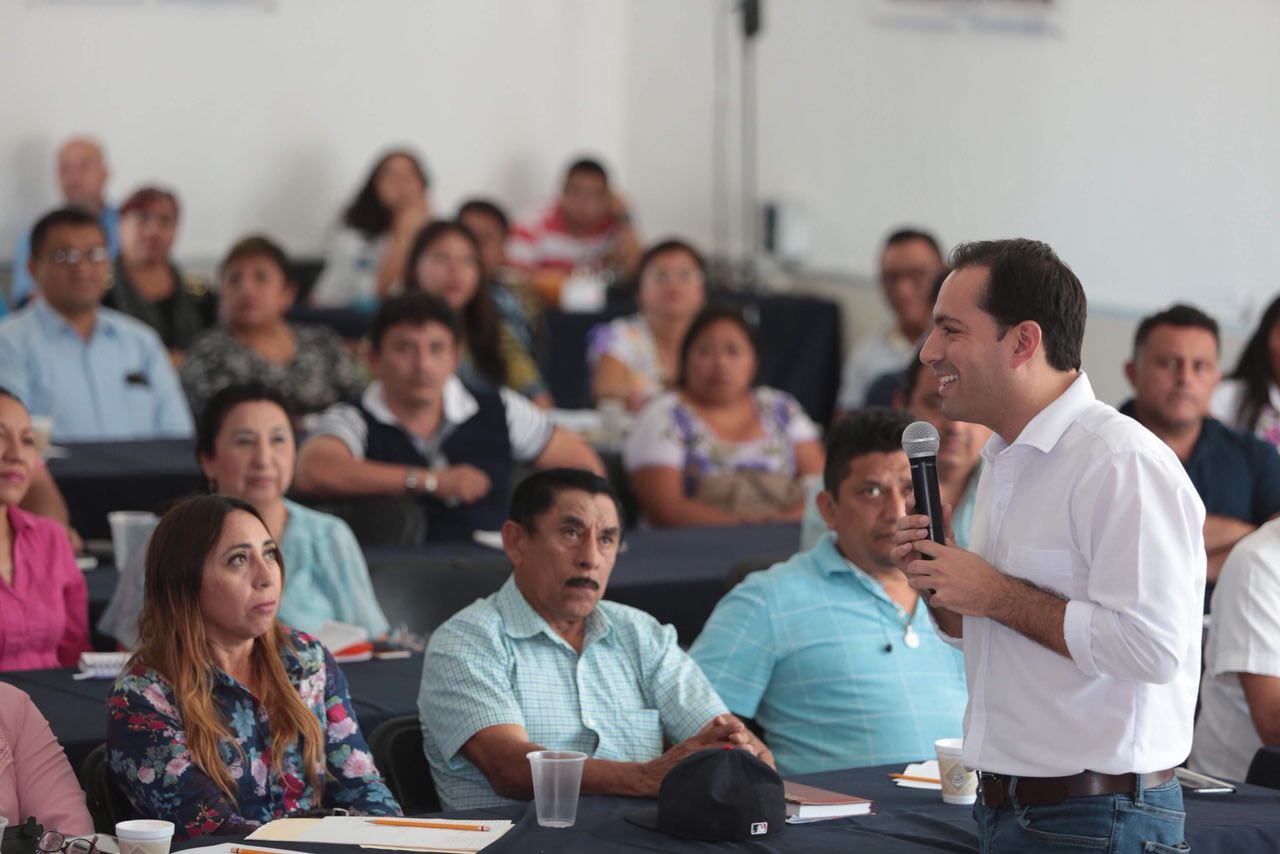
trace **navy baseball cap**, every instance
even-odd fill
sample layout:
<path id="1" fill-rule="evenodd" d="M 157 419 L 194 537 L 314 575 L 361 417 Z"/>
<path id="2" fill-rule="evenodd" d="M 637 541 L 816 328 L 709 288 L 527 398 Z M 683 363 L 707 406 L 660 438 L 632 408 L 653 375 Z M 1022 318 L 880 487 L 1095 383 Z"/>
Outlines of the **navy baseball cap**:
<path id="1" fill-rule="evenodd" d="M 670 770 L 661 783 L 657 806 L 625 815 L 626 820 L 639 826 L 684 838 L 708 841 L 744 842 L 776 835 L 785 824 L 786 812 L 783 782 L 775 770 L 745 750 L 725 747 L 700 751 L 683 759 Z"/>

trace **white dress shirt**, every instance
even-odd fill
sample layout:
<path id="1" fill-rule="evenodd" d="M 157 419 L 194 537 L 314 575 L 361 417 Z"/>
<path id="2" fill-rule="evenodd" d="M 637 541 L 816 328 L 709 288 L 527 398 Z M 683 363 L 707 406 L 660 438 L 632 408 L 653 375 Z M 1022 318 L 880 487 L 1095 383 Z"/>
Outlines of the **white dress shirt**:
<path id="1" fill-rule="evenodd" d="M 1035 416 L 1010 446 L 995 434 L 981 452 L 986 462 L 979 484 L 970 536 L 971 548 L 999 570 L 1068 599 L 1063 631 L 1071 658 L 1065 658 L 992 619 L 964 616 L 962 646 L 970 694 L 965 719 L 964 762 L 969 768 L 1018 776 L 1065 776 L 1088 770 L 1105 773 L 1150 773 L 1179 765 L 1190 752 L 1200 658 L 1201 617 L 1206 568 L 1202 529 L 1206 511 L 1174 452 L 1145 428 L 1098 400 L 1083 372 L 1061 396 Z"/>
<path id="2" fill-rule="evenodd" d="M 1211 605 L 1212 621 L 1206 652 L 1200 709 L 1190 767 L 1215 776 L 1244 780 L 1256 751 L 1262 746 L 1239 676 L 1240 672 L 1280 678 L 1280 520 L 1273 520 L 1238 543 L 1231 551 L 1214 590 Z"/>

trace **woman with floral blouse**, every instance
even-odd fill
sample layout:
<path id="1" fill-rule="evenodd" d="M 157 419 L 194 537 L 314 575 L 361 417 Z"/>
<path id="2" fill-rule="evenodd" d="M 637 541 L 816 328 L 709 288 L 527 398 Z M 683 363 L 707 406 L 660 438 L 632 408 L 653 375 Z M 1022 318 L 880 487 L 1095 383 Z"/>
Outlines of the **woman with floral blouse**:
<path id="1" fill-rule="evenodd" d="M 213 834 L 245 835 L 267 821 L 313 810 L 340 807 L 355 815 L 400 815 L 400 808 L 377 772 L 352 710 L 346 681 L 330 653 L 311 636 L 285 628 L 276 618 L 285 570 L 278 547 L 253 505 L 230 497 L 214 495 L 189 499 L 167 513 L 153 534 L 147 553 L 143 610 L 139 622 L 139 648 L 108 697 L 107 753 L 110 773 L 140 815 L 174 822 L 178 840 Z"/>

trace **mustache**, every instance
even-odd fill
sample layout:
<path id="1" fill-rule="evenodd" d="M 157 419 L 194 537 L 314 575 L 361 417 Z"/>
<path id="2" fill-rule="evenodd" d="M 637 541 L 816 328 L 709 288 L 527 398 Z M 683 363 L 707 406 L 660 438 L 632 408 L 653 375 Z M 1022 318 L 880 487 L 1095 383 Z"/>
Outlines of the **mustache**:
<path id="1" fill-rule="evenodd" d="M 586 577 L 575 577 L 569 579 L 565 582 L 567 586 L 574 587 L 584 587 L 595 591 L 599 591 L 599 584 L 593 579 Z"/>

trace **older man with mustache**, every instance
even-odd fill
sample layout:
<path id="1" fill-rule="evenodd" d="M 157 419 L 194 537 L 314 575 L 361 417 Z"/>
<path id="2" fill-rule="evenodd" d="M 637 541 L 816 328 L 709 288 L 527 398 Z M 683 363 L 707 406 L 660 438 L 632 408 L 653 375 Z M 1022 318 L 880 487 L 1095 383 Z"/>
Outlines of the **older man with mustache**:
<path id="1" fill-rule="evenodd" d="M 621 540 L 618 503 L 606 480 L 586 471 L 560 468 L 532 474 L 516 488 L 502 533 L 504 548 L 515 570 L 501 590 L 459 612 L 432 635 L 426 655 L 419 699 L 425 751 L 439 796 L 447 810 L 490 807 L 533 797 L 528 752 L 541 749 L 576 750 L 586 753 L 581 793 L 655 797 L 666 772 L 686 755 L 718 744 L 745 749 L 772 763 L 771 753 L 728 710 L 695 663 L 678 647 L 674 629 L 635 609 L 602 600 Z"/>

